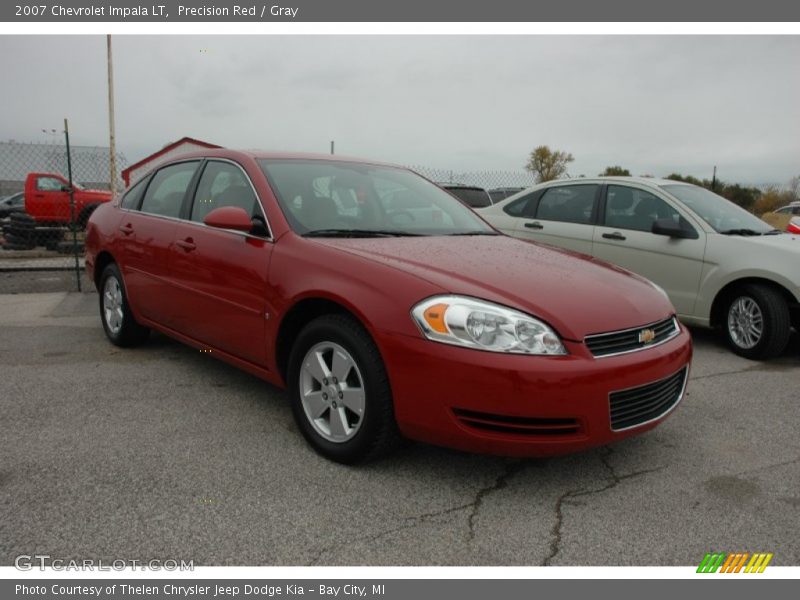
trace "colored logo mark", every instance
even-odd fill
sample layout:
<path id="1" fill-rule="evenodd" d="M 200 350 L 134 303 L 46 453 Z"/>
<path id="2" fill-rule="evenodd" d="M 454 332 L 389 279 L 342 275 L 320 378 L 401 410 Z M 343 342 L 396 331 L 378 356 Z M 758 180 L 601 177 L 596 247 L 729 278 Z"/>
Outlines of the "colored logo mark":
<path id="1" fill-rule="evenodd" d="M 773 557 L 773 553 L 751 553 L 743 552 L 741 553 L 707 553 L 701 562 L 697 569 L 696 573 L 737 573 L 741 572 L 746 573 L 763 573 L 769 563 Z"/>

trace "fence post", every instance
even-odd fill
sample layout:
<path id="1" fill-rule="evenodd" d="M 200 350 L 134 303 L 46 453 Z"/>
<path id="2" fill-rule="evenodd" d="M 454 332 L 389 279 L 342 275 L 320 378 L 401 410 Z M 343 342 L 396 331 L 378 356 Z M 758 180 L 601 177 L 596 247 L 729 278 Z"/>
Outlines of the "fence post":
<path id="1" fill-rule="evenodd" d="M 82 292 L 81 283 L 81 279 L 77 239 L 77 221 L 75 211 L 74 186 L 73 184 L 71 158 L 68 125 L 68 121 L 65 117 L 64 122 L 64 128 L 66 147 L 66 153 L 68 177 L 71 215 L 70 219 L 71 223 L 76 280 L 78 292 Z"/>

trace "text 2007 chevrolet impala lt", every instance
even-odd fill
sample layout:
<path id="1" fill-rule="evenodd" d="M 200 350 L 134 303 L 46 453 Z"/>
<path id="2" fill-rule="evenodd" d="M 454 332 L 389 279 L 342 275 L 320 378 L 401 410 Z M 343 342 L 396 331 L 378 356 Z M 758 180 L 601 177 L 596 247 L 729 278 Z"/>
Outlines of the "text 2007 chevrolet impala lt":
<path id="1" fill-rule="evenodd" d="M 321 455 L 348 464 L 385 454 L 403 437 L 471 451 L 523 456 L 539 456 L 571 452 L 615 441 L 653 428 L 679 404 L 684 393 L 692 350 L 690 335 L 678 321 L 664 291 L 639 276 L 580 255 L 502 236 L 451 195 L 409 170 L 379 163 L 330 157 L 217 150 L 175 158 L 132 185 L 121 198 L 97 208 L 88 224 L 86 266 L 99 291 L 101 320 L 109 340 L 122 347 L 141 343 L 153 328 L 287 389 L 300 431 Z"/>

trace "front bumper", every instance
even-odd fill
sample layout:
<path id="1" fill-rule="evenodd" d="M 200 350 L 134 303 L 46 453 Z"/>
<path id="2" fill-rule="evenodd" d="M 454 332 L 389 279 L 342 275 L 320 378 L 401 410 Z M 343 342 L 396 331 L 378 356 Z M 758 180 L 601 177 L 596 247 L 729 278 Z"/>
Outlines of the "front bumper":
<path id="1" fill-rule="evenodd" d="M 561 357 L 544 357 L 483 352 L 434 342 L 421 338 L 395 334 L 382 334 L 379 343 L 390 377 L 398 426 L 407 438 L 468 451 L 515 456 L 543 456 L 570 453 L 613 442 L 651 429 L 667 417 L 683 398 L 692 352 L 691 336 L 682 324 L 679 335 L 660 345 L 624 355 L 594 358 L 583 343 L 563 341 L 569 355 Z M 610 394 L 649 385 L 678 375 L 684 369 L 684 375 L 676 401 L 666 405 L 663 411 L 635 426 L 617 430 L 611 425 Z"/>

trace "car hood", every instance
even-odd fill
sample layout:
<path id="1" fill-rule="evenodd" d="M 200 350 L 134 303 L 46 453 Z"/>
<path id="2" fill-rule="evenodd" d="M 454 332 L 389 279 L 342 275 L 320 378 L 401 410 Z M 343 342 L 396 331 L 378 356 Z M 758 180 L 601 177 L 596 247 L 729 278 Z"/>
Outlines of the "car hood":
<path id="1" fill-rule="evenodd" d="M 668 299 L 648 281 L 627 271 L 576 253 L 498 235 L 494 236 L 442 236 L 395 238 L 318 238 L 313 241 L 410 273 L 439 287 L 447 293 L 462 294 L 495 302 L 521 310 L 545 320 L 566 339 L 581 340 L 589 334 L 637 327 L 667 318 L 674 310 Z"/>

